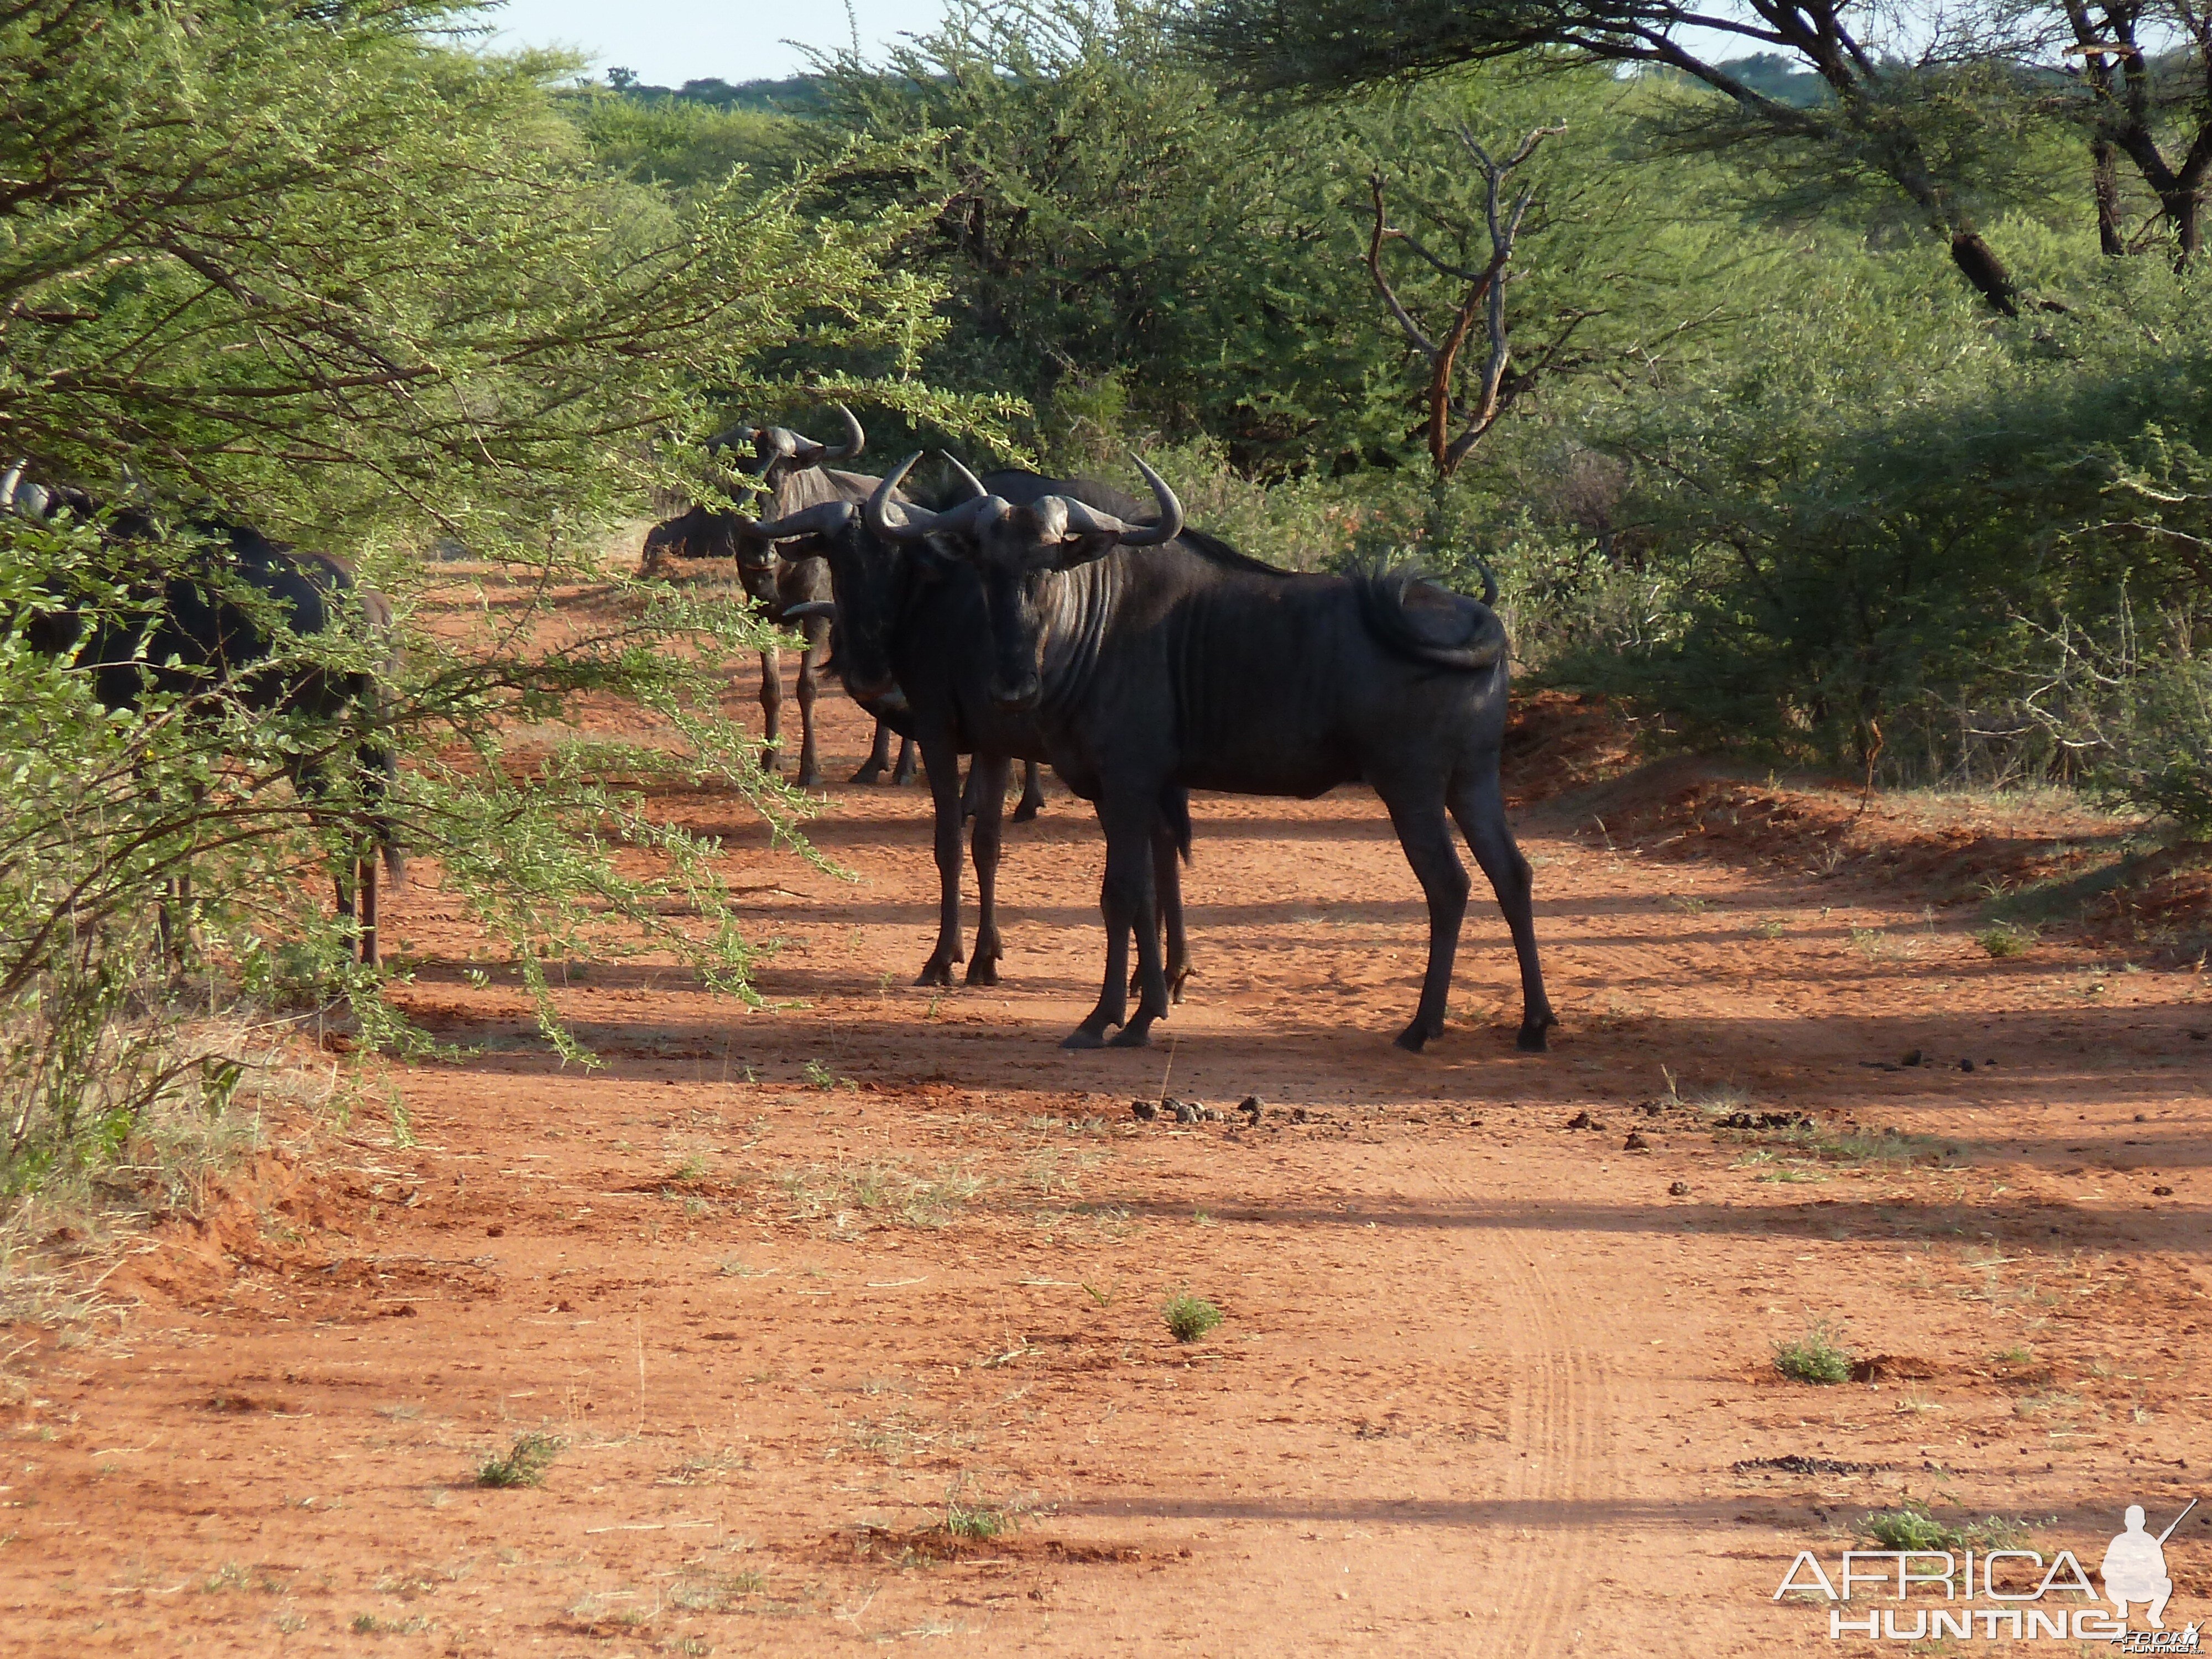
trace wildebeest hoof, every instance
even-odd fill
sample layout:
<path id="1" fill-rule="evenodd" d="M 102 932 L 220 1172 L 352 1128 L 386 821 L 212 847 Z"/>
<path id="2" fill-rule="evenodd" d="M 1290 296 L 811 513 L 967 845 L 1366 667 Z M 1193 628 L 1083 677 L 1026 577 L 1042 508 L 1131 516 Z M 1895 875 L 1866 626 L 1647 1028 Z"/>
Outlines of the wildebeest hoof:
<path id="1" fill-rule="evenodd" d="M 801 772 L 796 781 L 797 787 L 803 788 L 815 788 L 822 786 L 823 779 L 820 770 L 817 769 Z"/>
<path id="2" fill-rule="evenodd" d="M 1060 1046 L 1064 1049 L 1072 1050 L 1096 1049 L 1106 1046 L 1106 1041 L 1102 1033 L 1080 1025 L 1064 1039 Z"/>
<path id="3" fill-rule="evenodd" d="M 915 982 L 918 986 L 933 986 L 950 988 L 952 983 L 951 962 L 933 958 L 925 966 Z"/>
<path id="4" fill-rule="evenodd" d="M 1395 1045 L 1410 1053 L 1421 1054 L 1433 1033 L 1420 1020 L 1417 1019 L 1402 1030 L 1395 1040 Z"/>
<path id="5" fill-rule="evenodd" d="M 1115 1036 L 1109 1040 L 1109 1046 L 1122 1048 L 1143 1048 L 1150 1046 L 1149 1030 L 1151 1020 L 1140 1016 L 1124 1027 Z"/>
<path id="6" fill-rule="evenodd" d="M 994 987 L 1000 982 L 997 958 L 980 955 L 969 965 L 963 981 L 969 986 Z"/>
<path id="7" fill-rule="evenodd" d="M 1025 800 L 1018 804 L 1010 817 L 1010 822 L 1017 824 L 1029 823 L 1039 816 L 1039 808 Z"/>
<path id="8" fill-rule="evenodd" d="M 1516 1048 L 1522 1052 L 1539 1053 L 1548 1051 L 1547 1029 L 1558 1023 L 1556 1018 L 1547 1017 L 1541 1021 L 1531 1020 L 1524 1022 L 1516 1037 Z"/>
<path id="9" fill-rule="evenodd" d="M 886 769 L 883 764 L 871 763 L 863 764 L 852 776 L 850 781 L 855 784 L 872 785 L 878 782 Z"/>

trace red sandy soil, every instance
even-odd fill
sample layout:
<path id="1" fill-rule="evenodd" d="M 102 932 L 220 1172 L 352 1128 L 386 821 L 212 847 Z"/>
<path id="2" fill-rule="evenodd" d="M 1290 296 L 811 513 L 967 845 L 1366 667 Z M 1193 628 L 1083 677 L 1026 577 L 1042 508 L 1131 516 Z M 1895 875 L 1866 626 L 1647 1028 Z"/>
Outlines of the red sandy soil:
<path id="1" fill-rule="evenodd" d="M 509 967 L 476 987 L 463 969 L 483 943 L 431 868 L 392 902 L 411 1014 L 475 1056 L 377 1076 L 349 1124 L 263 1157 L 201 1220 L 143 1237 L 103 1286 L 104 1316 L 17 1333 L 0 1491 L 0 1648 L 9 1653 L 826 1654 L 890 1644 L 970 1653 L 1759 1655 L 1833 1652 L 1825 1604 L 1772 1597 L 1797 1550 L 1835 1565 L 1869 1513 L 1914 1499 L 1951 1522 L 2002 1516 L 2042 1553 L 2072 1547 L 2093 1572 L 2130 1502 L 2161 1527 L 2209 1480 L 2206 1087 L 2212 1017 L 2201 977 L 2051 938 L 2007 960 L 1978 946 L 1958 860 L 2014 869 L 2112 832 L 2100 822 L 1762 788 L 1677 769 L 1522 809 L 1560 1030 L 1549 1055 L 1517 1054 L 1513 959 L 1486 896 L 1466 927 L 1450 1030 L 1420 1058 L 1389 1046 L 1414 1000 L 1425 927 L 1417 890 L 1372 797 L 1201 800 L 1187 891 L 1200 976 L 1149 1052 L 1060 1052 L 1097 990 L 1098 838 L 1087 810 L 1056 787 L 1044 818 L 1009 835 L 1005 985 L 939 993 L 909 984 L 929 945 L 936 890 L 922 792 L 834 786 L 812 833 L 850 882 L 774 850 L 733 801 L 671 797 L 671 811 L 722 836 L 760 934 L 780 938 L 750 1012 L 652 963 L 592 964 L 560 997 L 602 1069 L 561 1068 L 532 1032 Z M 1859 1381 L 1815 1388 L 1777 1375 L 1773 1346 L 1823 1321 L 1862 1361 Z M 2174 1626 L 2212 1611 L 2212 1505 L 2168 1542 Z M 480 1487 L 477 1467 L 529 1431 L 562 1441 L 539 1487 Z M 1224 1109 L 1260 1096 L 1261 1121 L 1138 1122 L 1130 1103 L 1167 1095 Z M 824 698 L 833 775 L 850 773 L 867 736 L 857 710 Z M 1179 1344 L 1160 1309 L 1183 1290 L 1218 1304 L 1219 1328 Z M 1516 756 L 1527 798 L 1552 770 L 1540 731 Z M 1813 1129 L 1725 1127 L 1734 1112 L 1811 1116 Z M 947 1530 L 968 1511 L 1006 1522 L 995 1537 Z"/>

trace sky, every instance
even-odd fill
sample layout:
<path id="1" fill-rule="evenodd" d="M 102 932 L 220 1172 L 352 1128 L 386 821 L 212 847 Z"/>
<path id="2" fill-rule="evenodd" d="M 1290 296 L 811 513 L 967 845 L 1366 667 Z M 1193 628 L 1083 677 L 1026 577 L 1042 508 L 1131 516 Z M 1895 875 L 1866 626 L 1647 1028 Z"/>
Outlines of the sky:
<path id="1" fill-rule="evenodd" d="M 942 19 L 944 0 L 850 0 L 850 11 L 841 3 L 772 3 L 770 0 L 627 0 L 617 6 L 602 0 L 511 0 L 484 16 L 497 32 L 492 45 L 572 47 L 590 54 L 599 74 L 613 65 L 632 68 L 646 83 L 675 87 L 690 79 L 718 78 L 732 82 L 788 76 L 806 68 L 803 54 L 788 41 L 830 49 L 850 44 L 856 27 L 863 51 L 872 56 L 901 33 L 927 31 Z"/>

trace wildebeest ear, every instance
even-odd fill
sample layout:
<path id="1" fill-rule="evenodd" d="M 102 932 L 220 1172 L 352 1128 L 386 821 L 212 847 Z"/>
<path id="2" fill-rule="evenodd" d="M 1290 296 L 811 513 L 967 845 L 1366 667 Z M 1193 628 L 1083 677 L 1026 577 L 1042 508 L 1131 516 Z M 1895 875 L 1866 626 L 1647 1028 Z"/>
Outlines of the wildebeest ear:
<path id="1" fill-rule="evenodd" d="M 1036 568 L 1065 571 L 1102 559 L 1119 544 L 1112 533 L 1078 532 L 1058 543 L 1039 549 L 1036 559 Z"/>

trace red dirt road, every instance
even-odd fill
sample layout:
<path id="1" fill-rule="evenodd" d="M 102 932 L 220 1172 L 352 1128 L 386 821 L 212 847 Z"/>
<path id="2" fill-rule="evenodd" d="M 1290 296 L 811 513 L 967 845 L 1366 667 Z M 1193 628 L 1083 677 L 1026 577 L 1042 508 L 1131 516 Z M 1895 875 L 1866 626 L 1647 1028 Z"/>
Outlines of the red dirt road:
<path id="1" fill-rule="evenodd" d="M 979 1654 L 1759 1655 L 1833 1652 L 1826 1603 L 1771 1599 L 1799 1549 L 1834 1567 L 1868 1512 L 1922 1500 L 1945 1521 L 2006 1517 L 2028 1548 L 2097 1562 L 2130 1502 L 2161 1527 L 2195 1494 L 2208 1497 L 2207 1000 L 2201 978 L 2051 945 L 1993 961 L 1954 915 L 1842 861 L 1824 875 L 1607 844 L 1583 802 L 1522 815 L 1561 1030 L 1549 1056 L 1515 1054 L 1512 956 L 1486 894 L 1469 914 L 1449 1033 L 1422 1058 L 1389 1045 L 1413 1003 L 1425 930 L 1418 892 L 1372 798 L 1201 801 L 1188 894 L 1200 976 L 1149 1052 L 1064 1054 L 1054 1046 L 1096 994 L 1097 838 L 1087 811 L 1057 789 L 1044 819 L 1009 835 L 1004 987 L 917 990 L 935 902 L 922 792 L 836 787 L 814 836 L 858 880 L 811 872 L 711 797 L 676 805 L 728 839 L 732 881 L 763 886 L 757 926 L 786 941 L 758 980 L 779 1009 L 746 1012 L 651 964 L 592 965 L 562 996 L 605 1070 L 560 1070 L 530 1033 L 510 970 L 472 986 L 462 909 L 428 878 L 392 902 L 415 1017 L 477 1057 L 391 1073 L 407 1134 L 374 1091 L 348 1130 L 262 1163 L 216 1216 L 142 1242 L 103 1291 L 112 1315 L 21 1340 L 0 1493 L 0 1648 L 10 1653 L 823 1654 L 889 1644 Z M 1823 1389 L 1778 1377 L 1771 1346 L 1829 1321 L 1871 1373 Z M 2167 1543 L 2176 1627 L 2212 1601 L 2212 1505 Z M 475 1471 L 526 1431 L 563 1441 L 538 1488 L 481 1488 Z M 1261 1096 L 1261 1124 L 1136 1122 L 1129 1103 L 1166 1094 L 1224 1108 Z M 1184 1290 L 1219 1305 L 1220 1328 L 1186 1346 L 1164 1329 L 1162 1302 Z M 838 778 L 866 744 L 855 710 L 823 700 Z M 1813 1115 L 1812 1129 L 1725 1127 L 1741 1112 Z"/>

